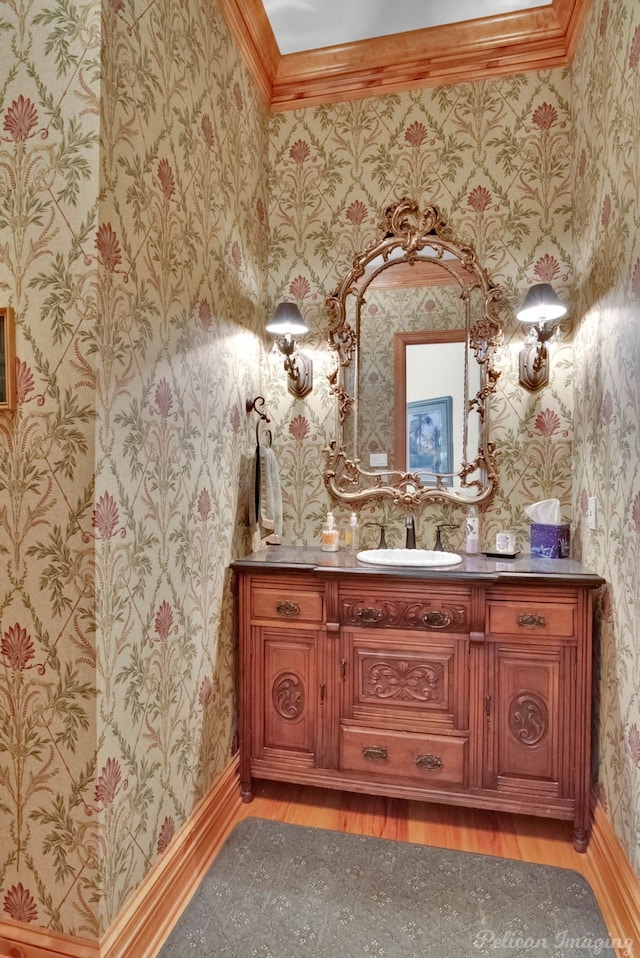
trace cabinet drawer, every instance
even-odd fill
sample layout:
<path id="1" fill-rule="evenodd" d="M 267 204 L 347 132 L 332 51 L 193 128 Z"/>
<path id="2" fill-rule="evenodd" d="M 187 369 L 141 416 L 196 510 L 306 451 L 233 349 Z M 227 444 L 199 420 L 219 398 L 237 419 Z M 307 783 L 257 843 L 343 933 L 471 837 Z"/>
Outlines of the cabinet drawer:
<path id="1" fill-rule="evenodd" d="M 488 633 L 495 635 L 515 635 L 571 637 L 575 635 L 576 623 L 575 625 L 576 606 L 572 604 L 564 604 L 542 603 L 532 598 L 532 601 L 502 602 L 490 602 L 488 606 Z"/>
<path id="2" fill-rule="evenodd" d="M 468 594 L 445 593 L 427 594 L 423 596 L 395 594 L 358 594 L 340 592 L 340 621 L 343 625 L 358 626 L 369 628 L 389 628 L 418 630 L 434 633 L 469 633 L 470 599 Z"/>
<path id="3" fill-rule="evenodd" d="M 323 621 L 323 597 L 320 592 L 283 589 L 267 589 L 257 588 L 252 590 L 251 597 L 251 618 L 275 620 L 280 622 L 289 621 L 309 621 L 318 623 Z"/>
<path id="4" fill-rule="evenodd" d="M 450 785 L 465 786 L 467 777 L 467 739 L 460 737 L 409 734 L 401 732 L 342 727 L 340 739 L 340 761 L 342 770 L 377 776 L 389 776 L 425 786 Z"/>

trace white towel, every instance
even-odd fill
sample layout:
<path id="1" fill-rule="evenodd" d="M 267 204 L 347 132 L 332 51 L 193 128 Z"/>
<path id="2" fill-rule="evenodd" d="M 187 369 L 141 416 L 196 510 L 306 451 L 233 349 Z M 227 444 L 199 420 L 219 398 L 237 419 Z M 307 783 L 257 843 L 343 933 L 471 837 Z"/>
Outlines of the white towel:
<path id="1" fill-rule="evenodd" d="M 254 473 L 250 493 L 250 509 L 251 525 L 258 525 L 261 537 L 266 539 L 267 544 L 277 544 L 281 542 L 283 518 L 282 509 L 282 497 L 279 467 L 274 451 L 270 447 L 260 446 L 256 450 L 256 456 L 254 460 Z M 259 487 L 256 491 L 256 474 L 259 470 Z"/>

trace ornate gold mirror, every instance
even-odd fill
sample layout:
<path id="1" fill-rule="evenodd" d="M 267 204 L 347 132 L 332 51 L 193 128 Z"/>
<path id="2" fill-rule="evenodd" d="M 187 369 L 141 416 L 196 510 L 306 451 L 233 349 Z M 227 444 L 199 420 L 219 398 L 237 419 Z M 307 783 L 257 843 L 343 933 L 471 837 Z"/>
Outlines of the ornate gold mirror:
<path id="1" fill-rule="evenodd" d="M 353 504 L 388 498 L 408 509 L 426 501 L 483 502 L 493 497 L 497 484 L 497 467 L 489 432 L 489 399 L 499 375 L 493 363 L 503 330 L 496 311 L 503 290 L 491 283 L 470 245 L 458 243 L 435 205 L 421 211 L 415 201 L 405 198 L 386 210 L 378 237 L 353 260 L 352 268 L 326 302 L 330 317 L 329 342 L 338 360 L 329 382 L 337 400 L 336 436 L 326 451 L 325 485 L 336 499 Z"/>

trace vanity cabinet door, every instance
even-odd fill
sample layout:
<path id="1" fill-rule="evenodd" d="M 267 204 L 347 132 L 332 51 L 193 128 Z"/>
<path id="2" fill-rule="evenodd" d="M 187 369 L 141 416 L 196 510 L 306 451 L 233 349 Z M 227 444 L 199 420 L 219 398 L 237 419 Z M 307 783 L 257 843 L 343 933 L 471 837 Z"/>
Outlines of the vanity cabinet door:
<path id="1" fill-rule="evenodd" d="M 298 628 L 294 630 L 274 627 L 254 629 L 253 660 L 252 665 L 254 699 L 251 706 L 252 717 L 251 752 L 253 762 L 301 768 L 315 767 L 318 738 L 318 723 L 321 694 L 318 678 L 317 650 L 320 637 L 316 630 Z"/>
<path id="2" fill-rule="evenodd" d="M 341 720 L 369 726 L 410 730 L 441 730 L 468 729 L 468 639 L 449 635 L 427 636 L 417 633 L 342 629 L 342 666 L 343 688 Z"/>
<path id="3" fill-rule="evenodd" d="M 573 717 L 575 709 L 575 649 L 571 644 L 515 639 L 489 642 L 487 648 L 487 682 L 485 704 L 487 754 L 484 769 L 484 786 L 532 802 L 543 802 L 548 799 L 572 799 L 574 792 L 573 769 Z"/>

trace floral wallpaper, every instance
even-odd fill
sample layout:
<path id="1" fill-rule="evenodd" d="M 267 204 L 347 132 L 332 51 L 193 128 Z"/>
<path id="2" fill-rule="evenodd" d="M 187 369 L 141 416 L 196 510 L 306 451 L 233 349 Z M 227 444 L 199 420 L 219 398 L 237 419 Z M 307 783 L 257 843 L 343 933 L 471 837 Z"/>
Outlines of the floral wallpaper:
<path id="1" fill-rule="evenodd" d="M 571 330 L 568 324 L 555 348 L 550 387 L 534 396 L 518 386 L 517 355 L 523 340 L 512 310 L 522 293 L 533 282 L 552 281 L 562 298 L 571 300 L 571 142 L 570 79 L 567 71 L 556 70 L 282 113 L 271 118 L 270 209 L 270 289 L 273 301 L 293 298 L 312 327 L 312 341 L 317 351 L 316 384 L 335 362 L 324 344 L 327 322 L 324 298 L 350 267 L 354 254 L 376 239 L 383 209 L 404 195 L 416 197 L 422 205 L 438 204 L 458 240 L 472 243 L 492 280 L 504 287 L 505 342 L 499 361 L 502 374 L 492 409 L 492 431 L 500 451 L 501 489 L 481 519 L 481 543 L 490 544 L 499 528 L 515 529 L 521 546 L 528 545 L 528 520 L 522 506 L 551 495 L 560 497 L 565 518 L 571 519 L 572 376 Z M 323 385 L 317 385 L 303 409 L 280 404 L 281 449 L 287 516 L 284 535 L 292 541 L 318 542 L 323 518 L 329 505 L 319 468 L 325 447 L 336 431 L 331 397 Z M 451 522 L 457 527 L 448 536 L 450 546 L 458 549 L 463 543 L 463 511 L 447 504 L 427 507 L 419 517 L 418 539 L 427 548 L 434 544 L 436 523 Z M 392 507 L 373 505 L 363 511 L 383 518 L 392 544 L 403 544 L 402 514 Z M 315 465 L 302 486 L 296 479 L 297 460 L 313 456 Z M 287 423 L 295 420 L 305 428 L 304 445 L 296 439 Z M 347 511 L 332 504 L 344 525 Z"/>
<path id="2" fill-rule="evenodd" d="M 593 6 L 573 70 L 572 99 L 576 133 L 573 152 L 575 269 L 576 363 L 575 401 L 574 510 L 579 529 L 583 562 L 608 580 L 597 604 L 598 669 L 596 730 L 598 745 L 597 770 L 601 799 L 635 870 L 640 875 L 640 551 L 640 197 L 640 9 L 634 0 L 599 0 Z M 587 497 L 597 496 L 599 513 L 597 531 L 586 529 Z"/>
<path id="3" fill-rule="evenodd" d="M 525 503 L 555 495 L 572 525 L 574 553 L 608 580 L 597 601 L 600 686 L 596 735 L 600 795 L 638 874 L 640 718 L 637 699 L 640 523 L 639 346 L 640 21 L 634 0 L 596 0 L 573 67 L 267 116 L 214 3 L 125 0 L 2 5 L 3 46 L 12 52 L 0 65 L 0 298 L 17 312 L 17 411 L 0 417 L 0 917 L 95 939 L 106 929 L 233 754 L 235 729 L 235 621 L 228 565 L 234 556 L 259 544 L 247 529 L 248 478 L 256 418 L 245 414 L 245 398 L 264 394 L 283 483 L 286 542 L 316 544 L 326 510 L 332 507 L 321 480 L 323 451 L 335 431 L 324 298 L 375 233 L 383 206 L 405 194 L 440 206 L 457 234 L 474 244 L 493 281 L 505 286 L 505 337 L 491 426 L 500 451 L 501 491 L 482 519 L 483 544 L 508 525 L 526 546 Z M 533 396 L 517 386 L 517 355 L 523 336 L 511 313 L 522 292 L 534 281 L 551 281 L 572 310 L 553 349 L 550 387 Z M 289 396 L 280 353 L 264 350 L 261 329 L 266 310 L 285 297 L 298 303 L 312 330 L 302 349 L 314 359 L 314 391 L 302 402 Z M 418 541 L 431 545 L 437 521 L 454 521 L 450 546 L 462 545 L 462 512 L 447 505 L 428 507 L 418 519 Z M 393 544 L 400 541 L 402 518 L 387 506 L 366 509 L 385 520 Z M 597 494 L 601 520 L 595 533 L 586 529 L 586 498 Z"/>
<path id="4" fill-rule="evenodd" d="M 488 546 L 501 526 L 516 530 L 521 548 L 529 542 L 523 505 L 553 496 L 560 498 L 563 518 L 572 522 L 573 555 L 608 580 L 596 598 L 596 723 L 594 738 L 594 771 L 602 801 L 636 873 L 640 876 L 640 638 L 640 325 L 637 321 L 640 297 L 640 13 L 634 0 L 598 0 L 593 6 L 572 68 L 303 110 L 272 117 L 270 185 L 270 288 L 274 299 L 293 298 L 313 327 L 317 382 L 333 363 L 323 344 L 325 290 L 333 290 L 354 256 L 373 239 L 382 208 L 404 194 L 441 206 L 454 230 L 474 244 L 493 281 L 505 286 L 505 338 L 498 391 L 492 405 L 492 432 L 499 450 L 500 492 L 481 518 L 481 545 Z M 347 511 L 329 501 L 319 474 L 300 463 L 321 462 L 323 449 L 336 432 L 331 400 L 320 382 L 304 408 L 280 402 L 278 412 L 287 519 L 285 534 L 291 541 L 317 542 L 324 513 L 332 507 L 344 525 Z M 551 282 L 571 310 L 552 349 L 550 386 L 532 395 L 518 386 L 517 356 L 523 333 L 511 316 L 519 297 L 532 282 Z M 437 521 L 452 521 L 459 527 L 447 535 L 452 548 L 462 547 L 462 514 L 453 507 L 433 506 L 419 515 L 418 544 L 432 546 Z M 391 530 L 390 544 L 402 544 L 402 518 L 391 507 L 366 507 Z M 586 529 L 587 497 L 598 498 L 598 530 Z"/>
<path id="5" fill-rule="evenodd" d="M 93 804 L 97 731 L 95 653 L 95 583 L 92 517 L 95 450 L 95 360 L 80 338 L 96 313 L 97 269 L 92 248 L 97 229 L 99 142 L 100 11 L 89 3 L 73 6 L 2 5 L 3 49 L 0 86 L 0 297 L 15 309 L 17 321 L 17 412 L 0 414 L 0 835 L 0 916 L 66 931 L 96 924 L 89 883 L 95 868 L 99 831 Z"/>
<path id="6" fill-rule="evenodd" d="M 18 410 L 0 418 L 0 916 L 94 939 L 104 931 L 230 759 L 235 739 L 234 611 L 228 563 L 249 548 L 246 477 L 255 434 L 244 401 L 260 391 L 267 241 L 266 194 L 267 116 L 215 6 L 200 0 L 181 5 L 112 0 L 99 4 L 53 0 L 49 3 L 3 5 L 3 49 L 13 51 L 0 68 L 0 296 L 17 312 Z"/>

